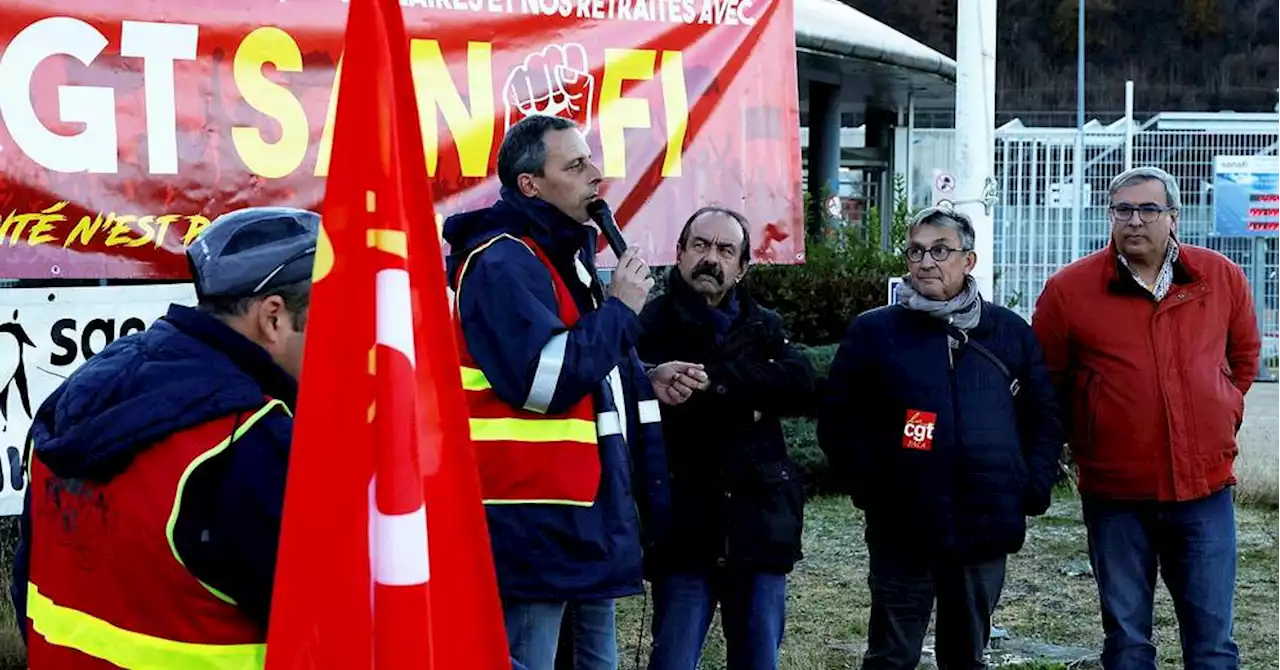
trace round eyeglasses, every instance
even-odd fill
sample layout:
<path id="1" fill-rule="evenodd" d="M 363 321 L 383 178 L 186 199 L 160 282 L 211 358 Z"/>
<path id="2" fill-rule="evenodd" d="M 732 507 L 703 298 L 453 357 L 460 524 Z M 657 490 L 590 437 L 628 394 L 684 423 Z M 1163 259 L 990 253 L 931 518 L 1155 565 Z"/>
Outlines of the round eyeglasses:
<path id="1" fill-rule="evenodd" d="M 937 262 L 943 262 L 947 260 L 953 252 L 967 252 L 973 250 L 968 248 L 962 248 L 958 249 L 939 244 L 926 249 L 918 244 L 907 247 L 906 254 L 909 261 L 915 263 L 922 261 L 926 252 Z"/>

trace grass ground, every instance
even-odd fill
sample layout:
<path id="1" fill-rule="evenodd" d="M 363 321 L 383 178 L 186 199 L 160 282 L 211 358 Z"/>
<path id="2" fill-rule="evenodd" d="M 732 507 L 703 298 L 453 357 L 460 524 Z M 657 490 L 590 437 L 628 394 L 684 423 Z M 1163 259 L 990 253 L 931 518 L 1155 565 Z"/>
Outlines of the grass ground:
<path id="1" fill-rule="evenodd" d="M 1276 411 L 1280 403 L 1280 383 L 1255 383 L 1246 397 L 1246 408 L 1244 424 L 1237 436 L 1240 450 L 1235 466 L 1238 483 L 1236 500 L 1261 503 L 1275 506 L 1280 495 L 1280 450 L 1276 447 L 1280 436 L 1280 414 Z"/>
<path id="2" fill-rule="evenodd" d="M 822 497 L 807 504 L 804 543 L 806 557 L 790 577 L 787 627 L 782 660 L 782 670 L 830 670 L 856 668 L 863 650 L 869 598 L 866 583 L 867 556 L 861 515 L 844 498 Z M 1085 560 L 1085 537 L 1078 500 L 1068 494 L 1059 497 L 1047 515 L 1032 520 L 1025 548 L 1009 562 L 1008 576 L 995 623 L 1016 638 L 1068 646 L 1098 649 L 1101 638 L 1094 581 L 1087 576 L 1067 576 Z M 1237 512 L 1239 554 L 1236 596 L 1236 634 L 1246 670 L 1277 667 L 1278 596 L 1277 509 L 1273 506 L 1239 506 Z M 618 625 L 622 670 L 644 667 L 650 636 L 647 628 L 652 616 L 647 600 L 637 597 L 620 601 Z M 1157 598 L 1156 634 L 1161 667 L 1179 667 L 1176 624 L 1168 594 L 1161 590 Z M 23 650 L 15 629 L 7 595 L 7 569 L 0 572 L 6 591 L 0 599 L 0 670 L 24 668 Z M 701 669 L 712 670 L 725 668 L 723 647 L 717 622 L 711 632 Z M 1036 662 L 1016 666 L 1026 670 L 1059 670 L 1065 666 Z M 637 666 L 637 644 L 641 649 Z"/>
<path id="3" fill-rule="evenodd" d="M 1280 493 L 1277 480 L 1280 475 L 1280 451 L 1273 442 L 1270 449 L 1255 449 L 1251 451 L 1242 450 L 1236 470 L 1237 481 L 1236 496 L 1237 502 L 1275 505 Z"/>
<path id="4" fill-rule="evenodd" d="M 4 590 L 0 594 L 0 670 L 18 670 L 25 667 L 25 648 L 17 631 L 10 597 L 13 557 L 19 534 L 17 517 L 0 517 L 0 586 Z"/>
<path id="5" fill-rule="evenodd" d="M 857 668 L 865 643 L 865 629 L 869 600 L 866 582 L 867 557 L 861 514 L 843 498 L 825 497 L 811 501 L 806 509 L 805 559 L 790 576 L 787 626 L 781 667 L 785 670 L 829 670 Z M 1085 536 L 1078 499 L 1064 494 L 1045 516 L 1032 521 L 1024 550 L 1010 559 L 1006 584 L 995 622 L 1017 639 L 1099 650 L 1101 634 L 1095 583 L 1088 575 L 1067 576 L 1086 561 Z M 1277 668 L 1278 595 L 1277 511 L 1273 507 L 1238 507 L 1237 512 L 1239 544 L 1235 634 L 1243 656 L 1243 669 Z M 623 669 L 643 668 L 649 640 L 646 615 L 640 666 L 636 665 L 636 646 L 641 637 L 641 612 L 647 603 L 637 596 L 619 605 L 619 637 Z M 1169 595 L 1162 588 L 1157 595 L 1155 636 L 1159 651 L 1159 667 L 1180 667 L 1177 627 Z M 701 666 L 702 670 L 724 669 L 724 653 L 717 622 L 711 633 Z M 1013 667 L 1047 669 L 1066 666 L 1034 661 Z"/>

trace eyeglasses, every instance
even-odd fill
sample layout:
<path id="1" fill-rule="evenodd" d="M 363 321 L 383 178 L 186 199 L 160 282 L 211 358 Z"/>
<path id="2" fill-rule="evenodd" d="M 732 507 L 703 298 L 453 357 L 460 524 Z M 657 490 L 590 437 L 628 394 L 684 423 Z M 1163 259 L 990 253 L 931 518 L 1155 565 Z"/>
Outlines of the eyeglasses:
<path id="1" fill-rule="evenodd" d="M 1137 212 L 1140 220 L 1144 223 L 1155 223 L 1163 213 L 1176 210 L 1176 208 L 1152 204 L 1145 204 L 1138 206 L 1126 204 L 1119 204 L 1109 206 L 1112 217 L 1115 221 L 1126 222 L 1131 220 L 1134 213 Z"/>
<path id="2" fill-rule="evenodd" d="M 256 294 L 258 293 L 278 274 L 289 265 L 310 255 L 313 255 L 316 251 L 317 247 L 313 246 L 296 253 L 292 256 L 280 264 L 261 280 L 251 293 Z"/>
<path id="3" fill-rule="evenodd" d="M 918 245 L 909 246 L 906 252 L 907 257 L 910 262 L 917 263 L 922 261 L 926 252 L 937 262 L 943 262 L 947 260 L 952 253 L 973 251 L 969 248 L 963 248 L 957 249 L 938 244 L 927 249 Z"/>

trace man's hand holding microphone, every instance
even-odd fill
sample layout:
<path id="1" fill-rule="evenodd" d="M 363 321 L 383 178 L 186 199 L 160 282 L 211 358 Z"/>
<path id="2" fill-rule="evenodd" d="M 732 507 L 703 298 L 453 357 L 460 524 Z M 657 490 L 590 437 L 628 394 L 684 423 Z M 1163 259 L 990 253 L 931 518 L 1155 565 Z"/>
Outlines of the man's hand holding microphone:
<path id="1" fill-rule="evenodd" d="M 640 257 L 637 249 L 629 248 L 620 255 L 618 265 L 613 274 L 608 293 L 617 298 L 638 314 L 644 308 L 649 293 L 655 285 L 648 266 Z"/>
<path id="2" fill-rule="evenodd" d="M 603 199 L 597 199 L 588 204 L 588 213 L 606 239 L 618 259 L 618 264 L 613 274 L 609 289 L 610 296 L 617 298 L 639 315 L 646 303 L 648 295 L 654 284 L 647 264 L 640 258 L 638 250 L 627 246 L 607 204 Z"/>

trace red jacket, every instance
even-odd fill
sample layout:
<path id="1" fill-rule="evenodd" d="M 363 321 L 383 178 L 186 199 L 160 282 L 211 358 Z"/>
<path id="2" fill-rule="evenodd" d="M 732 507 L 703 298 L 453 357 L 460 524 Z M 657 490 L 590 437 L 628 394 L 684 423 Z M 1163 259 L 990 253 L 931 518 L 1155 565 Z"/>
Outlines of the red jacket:
<path id="1" fill-rule="evenodd" d="M 1243 418 L 1244 398 L 1259 369 L 1260 337 L 1249 285 L 1241 269 L 1218 252 L 1182 243 L 1168 294 L 1159 303 L 1133 279 L 1110 246 L 1064 267 L 1048 281 L 1037 303 L 1032 325 L 1043 346 L 1046 362 L 1062 397 L 1073 456 L 1079 467 L 1079 487 L 1082 492 L 1115 499 L 1178 501 L 1202 498 L 1234 482 L 1233 461 L 1238 451 L 1235 436 Z"/>

